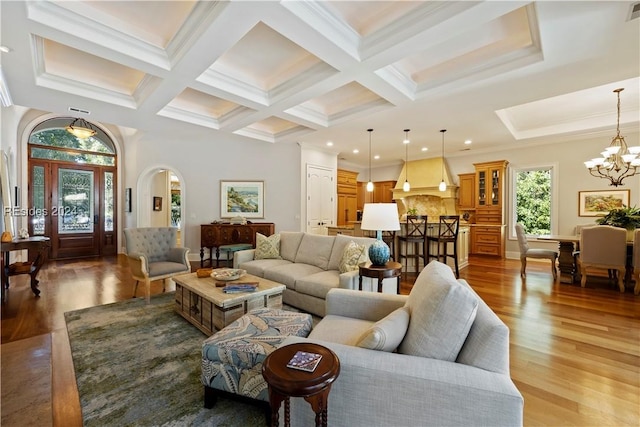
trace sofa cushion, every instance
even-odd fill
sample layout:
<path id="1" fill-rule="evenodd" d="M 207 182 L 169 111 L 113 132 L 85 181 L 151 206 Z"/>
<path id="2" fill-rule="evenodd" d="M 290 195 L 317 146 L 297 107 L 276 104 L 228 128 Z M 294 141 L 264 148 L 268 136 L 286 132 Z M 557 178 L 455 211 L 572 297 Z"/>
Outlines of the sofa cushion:
<path id="1" fill-rule="evenodd" d="M 371 243 L 375 241 L 375 239 L 364 237 L 356 237 L 341 235 L 336 235 L 331 255 L 327 269 L 330 270 L 339 270 L 339 265 L 343 255 L 345 247 L 352 241 L 358 244 L 365 245 L 365 258 L 364 262 L 369 261 L 368 254 L 368 250 Z"/>
<path id="2" fill-rule="evenodd" d="M 313 265 L 325 270 L 327 270 L 328 265 L 335 238 L 334 236 L 329 236 L 317 235 L 305 233 L 298 249 L 295 260 L 296 263 L 301 263 Z"/>
<path id="3" fill-rule="evenodd" d="M 295 285 L 295 290 L 300 293 L 313 296 L 322 299 L 326 299 L 326 295 L 331 289 L 339 287 L 340 277 L 338 271 L 334 270 L 323 271 L 325 270 L 297 279 Z"/>
<path id="4" fill-rule="evenodd" d="M 253 260 L 238 264 L 238 268 L 246 270 L 250 274 L 261 277 L 264 277 L 264 272 L 272 268 L 282 265 L 291 264 L 291 262 L 286 260 L 280 259 L 262 259 L 258 260 Z"/>
<path id="5" fill-rule="evenodd" d="M 284 231 L 280 233 L 280 256 L 284 259 L 293 262 L 295 262 L 296 255 L 301 241 L 304 234 L 304 232 L 298 232 Z"/>
<path id="6" fill-rule="evenodd" d="M 280 235 L 276 233 L 268 237 L 260 233 L 256 233 L 256 248 L 254 256 L 254 259 L 281 259 L 280 252 Z"/>
<path id="7" fill-rule="evenodd" d="M 475 319 L 464 344 L 457 358 L 457 362 L 473 366 L 490 371 L 508 375 L 509 373 L 509 329 L 502 321 L 489 307 L 482 299 L 478 297 L 478 309 Z M 458 280 L 465 286 L 475 293 L 465 280 Z"/>
<path id="8" fill-rule="evenodd" d="M 264 278 L 283 284 L 289 289 L 296 290 L 295 285 L 296 279 L 314 274 L 324 270 L 316 266 L 302 263 L 287 263 L 287 264 L 276 266 L 264 271 Z"/>
<path id="9" fill-rule="evenodd" d="M 416 281 L 406 302 L 410 312 L 410 320 L 407 332 L 397 351 L 401 353 L 449 361 L 455 361 L 465 341 L 476 315 L 478 304 L 478 298 L 474 293 L 456 280 L 450 267 L 437 261 L 432 261 L 422 271 Z"/>
<path id="10" fill-rule="evenodd" d="M 359 339 L 356 345 L 359 347 L 375 350 L 390 352 L 394 351 L 402 341 L 407 331 L 410 319 L 408 307 L 404 306 L 395 310 L 391 313 L 371 326 Z"/>
<path id="11" fill-rule="evenodd" d="M 366 330 L 372 326 L 374 322 L 365 320 L 335 315 L 326 315 L 311 331 L 309 338 L 316 340 L 328 341 L 328 342 L 354 346 L 360 337 Z"/>
<path id="12" fill-rule="evenodd" d="M 358 264 L 366 261 L 365 245 L 360 245 L 354 242 L 355 241 L 350 241 L 345 247 L 343 251 L 343 255 L 340 261 L 339 268 L 340 273 L 345 273 L 345 272 L 358 270 Z"/>

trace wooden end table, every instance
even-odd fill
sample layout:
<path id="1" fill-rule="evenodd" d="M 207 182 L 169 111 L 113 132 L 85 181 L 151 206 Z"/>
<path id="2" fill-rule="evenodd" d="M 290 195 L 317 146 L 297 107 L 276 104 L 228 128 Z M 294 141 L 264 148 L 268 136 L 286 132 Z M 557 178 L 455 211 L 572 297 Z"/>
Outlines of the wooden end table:
<path id="1" fill-rule="evenodd" d="M 285 427 L 290 427 L 290 397 L 303 397 L 311 406 L 316 415 L 315 420 L 316 426 L 327 427 L 327 419 L 328 397 L 332 383 L 336 380 L 340 372 L 340 362 L 335 353 L 326 347 L 312 343 L 295 343 L 277 349 L 268 355 L 263 364 L 262 371 L 263 376 L 268 385 L 272 419 L 272 427 L 277 427 L 279 423 L 279 410 L 283 399 L 285 403 Z M 301 351 L 320 354 L 323 356 L 313 373 L 287 367 L 287 364 L 297 351 Z"/>
<path id="2" fill-rule="evenodd" d="M 378 280 L 378 292 L 382 292 L 382 286 L 384 278 L 397 278 L 397 294 L 400 294 L 400 283 L 402 271 L 402 264 L 392 261 L 388 261 L 387 263 L 381 266 L 374 265 L 370 262 L 363 263 L 359 264 L 359 290 L 362 291 L 362 277 L 377 278 Z"/>

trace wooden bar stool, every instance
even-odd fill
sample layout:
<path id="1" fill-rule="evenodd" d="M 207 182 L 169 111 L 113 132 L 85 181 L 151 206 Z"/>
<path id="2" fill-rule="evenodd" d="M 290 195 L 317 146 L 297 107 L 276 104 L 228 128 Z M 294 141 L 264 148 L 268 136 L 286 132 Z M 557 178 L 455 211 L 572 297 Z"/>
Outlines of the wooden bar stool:
<path id="1" fill-rule="evenodd" d="M 460 217 L 457 215 L 441 215 L 439 218 L 438 232 L 437 236 L 427 236 L 427 263 L 432 258 L 439 260 L 442 258 L 442 262 L 446 264 L 446 258 L 450 257 L 454 259 L 455 271 L 456 278 L 459 278 L 459 271 L 457 251 L 457 242 Z M 430 254 L 431 244 L 432 242 L 436 243 L 437 249 L 435 254 Z M 453 243 L 453 253 L 449 253 L 448 250 L 449 243 Z"/>
<path id="2" fill-rule="evenodd" d="M 415 259 L 416 274 L 420 271 L 420 259 L 424 260 L 422 265 L 426 266 L 427 262 L 426 252 L 427 222 L 427 215 L 407 215 L 405 233 L 398 236 L 397 261 L 400 262 L 404 257 L 405 261 L 405 273 L 407 270 L 407 259 Z M 409 244 L 413 244 L 413 254 L 408 254 L 408 248 Z"/>

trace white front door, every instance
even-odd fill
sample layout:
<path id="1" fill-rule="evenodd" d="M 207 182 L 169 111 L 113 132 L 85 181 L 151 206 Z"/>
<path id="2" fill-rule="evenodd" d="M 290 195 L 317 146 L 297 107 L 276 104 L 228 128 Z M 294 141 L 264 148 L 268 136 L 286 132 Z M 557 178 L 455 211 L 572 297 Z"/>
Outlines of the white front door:
<path id="1" fill-rule="evenodd" d="M 334 172 L 332 169 L 319 166 L 307 165 L 307 227 L 306 232 L 314 234 L 320 234 L 327 235 L 327 226 L 333 226 L 334 222 L 335 202 L 335 197 L 334 195 L 336 190 L 333 178 Z"/>

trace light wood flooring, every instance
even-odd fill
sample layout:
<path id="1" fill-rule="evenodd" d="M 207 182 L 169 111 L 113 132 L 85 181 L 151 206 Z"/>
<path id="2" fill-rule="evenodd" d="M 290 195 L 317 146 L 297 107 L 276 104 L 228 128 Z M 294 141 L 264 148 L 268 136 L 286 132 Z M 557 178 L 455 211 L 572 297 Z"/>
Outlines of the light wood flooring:
<path id="1" fill-rule="evenodd" d="M 604 280 L 591 280 L 583 290 L 580 286 L 554 283 L 546 263 L 529 262 L 526 281 L 519 277 L 520 261 L 472 257 L 470 265 L 459 272 L 511 329 L 511 376 L 525 399 L 524 421 L 526 426 L 640 426 L 640 296 L 634 296 L 629 288 L 623 295 Z M 40 273 L 42 296 L 35 299 L 29 288 L 26 276 L 12 277 L 7 299 L 1 308 L 1 372 L 2 398 L 1 402 L 2 426 L 48 425 L 69 427 L 82 425 L 79 402 L 63 314 L 67 311 L 129 299 L 134 288 L 125 257 L 121 256 L 73 261 L 50 261 Z M 403 278 L 401 293 L 409 293 L 415 277 Z M 162 291 L 161 281 L 152 284 L 152 295 Z"/>

